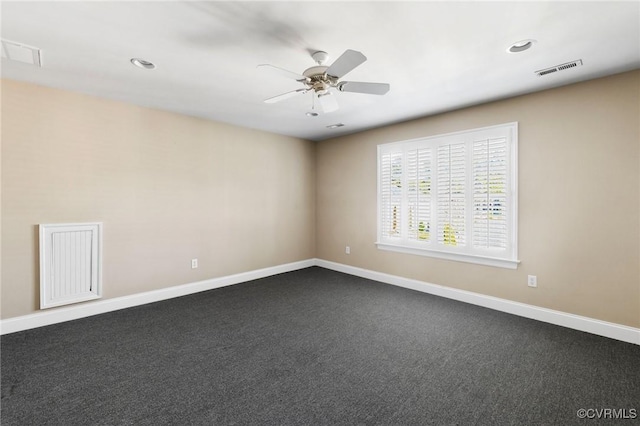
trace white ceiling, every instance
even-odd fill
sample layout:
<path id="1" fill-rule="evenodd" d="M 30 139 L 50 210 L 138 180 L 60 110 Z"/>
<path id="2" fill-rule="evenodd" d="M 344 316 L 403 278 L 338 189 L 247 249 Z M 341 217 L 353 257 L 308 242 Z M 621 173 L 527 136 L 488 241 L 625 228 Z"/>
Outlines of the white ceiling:
<path id="1" fill-rule="evenodd" d="M 2 58 L 2 77 L 55 87 L 169 111 L 312 140 L 319 140 L 476 104 L 640 68 L 640 2 L 364 2 L 270 2 L 1 2 L 2 38 L 43 49 L 43 68 Z M 302 95 L 273 104 L 264 104 L 264 99 L 302 87 L 301 83 L 256 67 L 266 62 L 298 73 L 315 64 L 309 54 L 318 49 L 329 53 L 328 65 L 347 49 L 359 50 L 369 59 L 342 79 L 390 83 L 392 89 L 384 96 L 336 92 L 340 110 L 308 118 L 304 113 L 311 109 L 311 95 Z M 579 59 L 585 65 L 539 78 L 534 71 Z M 505 52 L 512 43 L 524 39 L 536 39 L 533 49 L 517 54 Z M 134 56 L 156 63 L 156 70 L 142 70 L 129 63 Z M 329 130 L 325 126 L 340 122 L 346 126 Z"/>

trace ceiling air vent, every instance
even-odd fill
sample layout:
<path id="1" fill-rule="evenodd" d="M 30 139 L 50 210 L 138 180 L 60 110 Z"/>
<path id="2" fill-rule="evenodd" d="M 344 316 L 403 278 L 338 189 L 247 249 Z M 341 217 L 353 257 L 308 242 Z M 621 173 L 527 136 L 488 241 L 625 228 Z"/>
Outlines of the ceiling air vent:
<path id="1" fill-rule="evenodd" d="M 578 66 L 582 66 L 583 64 L 582 60 L 576 60 L 567 63 L 548 68 L 541 70 L 535 71 L 535 75 L 542 76 L 549 74 L 565 70 L 577 67 Z"/>
<path id="2" fill-rule="evenodd" d="M 41 49 L 34 47 L 3 39 L 1 39 L 2 57 L 12 60 L 42 67 L 42 53 Z"/>

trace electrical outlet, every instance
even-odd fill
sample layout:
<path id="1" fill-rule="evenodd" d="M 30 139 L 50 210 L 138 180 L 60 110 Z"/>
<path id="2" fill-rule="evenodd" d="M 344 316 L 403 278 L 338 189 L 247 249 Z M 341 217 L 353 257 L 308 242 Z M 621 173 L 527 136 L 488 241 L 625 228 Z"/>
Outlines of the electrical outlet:
<path id="1" fill-rule="evenodd" d="M 191 268 L 194 269 L 198 268 L 198 259 L 196 258 L 197 259 L 192 259 L 191 262 Z"/>
<path id="2" fill-rule="evenodd" d="M 346 254 L 350 254 L 350 246 L 346 246 L 345 251 Z"/>
<path id="3" fill-rule="evenodd" d="M 529 287 L 537 287 L 537 277 L 534 275 L 528 275 L 528 279 L 527 282 Z"/>

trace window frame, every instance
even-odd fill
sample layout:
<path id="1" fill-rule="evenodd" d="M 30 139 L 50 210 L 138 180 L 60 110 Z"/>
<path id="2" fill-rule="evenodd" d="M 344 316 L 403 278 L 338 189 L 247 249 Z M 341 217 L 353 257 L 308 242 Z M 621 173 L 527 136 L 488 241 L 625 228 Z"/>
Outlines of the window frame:
<path id="1" fill-rule="evenodd" d="M 378 249 L 437 258 L 512 269 L 516 269 L 519 263 L 518 252 L 518 122 L 512 122 L 496 125 L 401 141 L 379 144 L 377 150 L 377 236 L 376 245 Z M 405 231 L 404 237 L 383 237 L 382 162 L 383 153 L 402 152 L 402 181 L 407 185 L 407 176 L 408 151 L 417 147 L 428 147 L 431 151 L 431 204 L 437 208 L 431 210 L 431 230 L 436 231 L 434 218 L 438 216 L 437 199 L 437 165 L 435 160 L 439 146 L 463 142 L 467 148 L 465 172 L 472 172 L 465 175 L 466 207 L 465 220 L 466 224 L 473 224 L 473 156 L 473 143 L 477 140 L 502 138 L 506 138 L 507 154 L 507 180 L 506 197 L 508 197 L 507 222 L 508 236 L 507 249 L 497 254 L 497 249 L 473 248 L 473 225 L 465 228 L 467 244 L 463 246 L 450 247 L 442 244 L 436 245 L 434 237 L 428 242 L 409 240 Z M 402 205 L 408 205 L 409 196 L 406 190 L 402 190 Z M 401 216 L 401 229 L 412 219 Z"/>

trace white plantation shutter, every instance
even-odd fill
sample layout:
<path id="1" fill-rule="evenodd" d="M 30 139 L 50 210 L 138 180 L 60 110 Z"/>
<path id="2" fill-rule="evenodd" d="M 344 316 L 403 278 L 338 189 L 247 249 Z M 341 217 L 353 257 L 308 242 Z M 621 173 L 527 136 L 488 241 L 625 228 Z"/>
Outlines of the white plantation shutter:
<path id="1" fill-rule="evenodd" d="M 378 248 L 511 268 L 517 268 L 517 122 L 503 125 L 409 141 L 378 145 Z"/>
<path id="2" fill-rule="evenodd" d="M 402 230 L 402 219 L 401 221 L 403 199 L 402 199 L 403 157 L 402 152 L 389 152 L 382 155 L 380 159 L 380 180 L 379 184 L 380 202 L 380 211 L 382 231 L 382 235 L 388 238 L 400 238 Z"/>
<path id="3" fill-rule="evenodd" d="M 412 149 L 407 152 L 407 191 L 408 209 L 407 217 L 408 239 L 423 242 L 429 242 L 431 238 L 431 173 L 431 149 L 417 149 Z"/>
<path id="4" fill-rule="evenodd" d="M 438 146 L 437 184 L 438 232 L 437 241 L 439 245 L 452 246 L 465 246 L 466 240 L 465 228 L 466 178 L 466 152 L 464 143 L 457 143 Z"/>
<path id="5" fill-rule="evenodd" d="M 508 177 L 507 162 L 507 138 L 498 139 L 490 139 L 473 142 L 473 247 L 489 249 L 506 249 L 508 244 L 508 220 L 507 215 L 509 210 L 507 192 Z"/>

